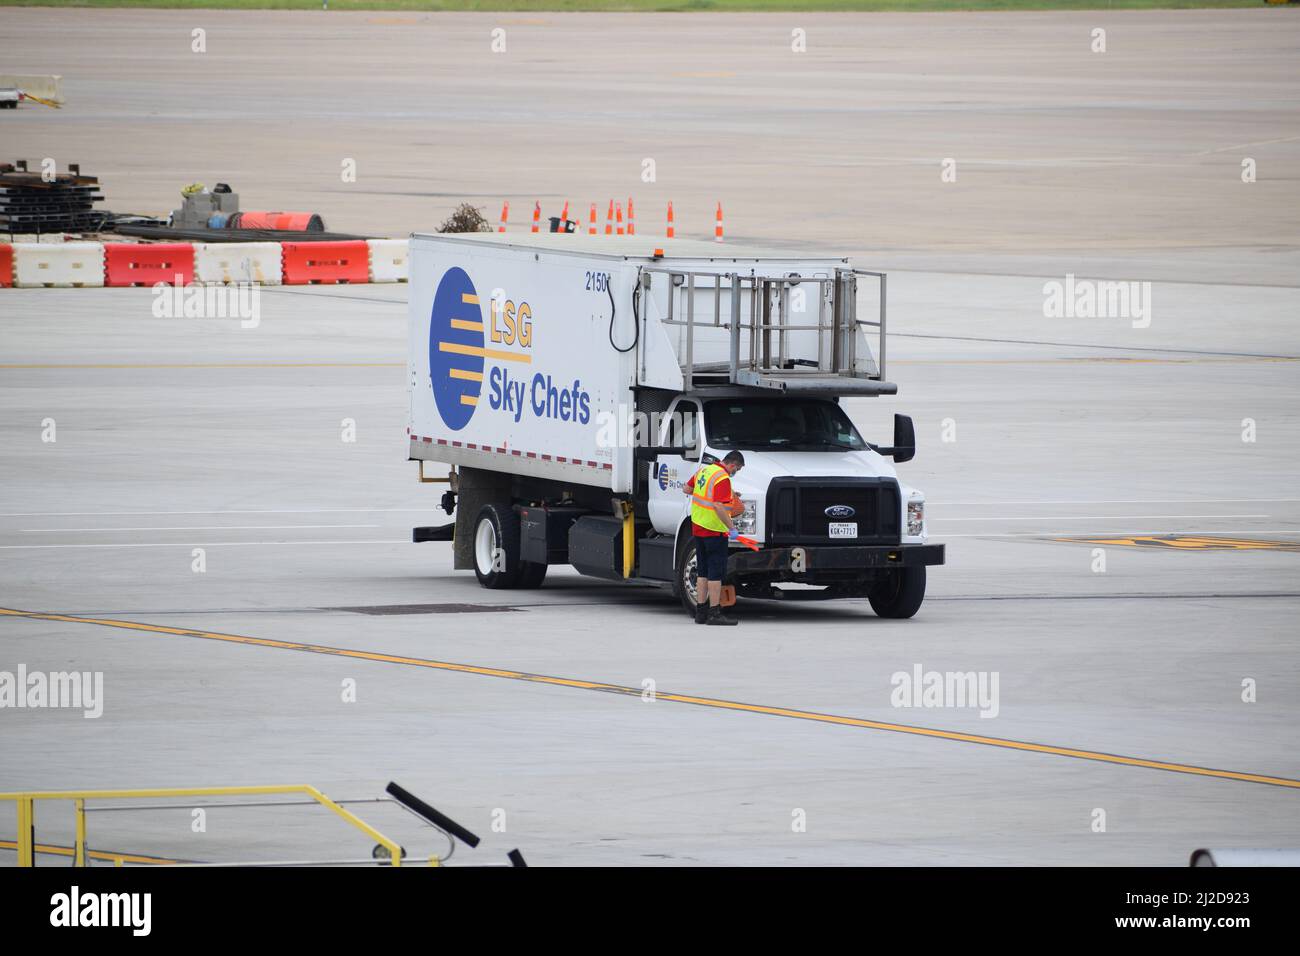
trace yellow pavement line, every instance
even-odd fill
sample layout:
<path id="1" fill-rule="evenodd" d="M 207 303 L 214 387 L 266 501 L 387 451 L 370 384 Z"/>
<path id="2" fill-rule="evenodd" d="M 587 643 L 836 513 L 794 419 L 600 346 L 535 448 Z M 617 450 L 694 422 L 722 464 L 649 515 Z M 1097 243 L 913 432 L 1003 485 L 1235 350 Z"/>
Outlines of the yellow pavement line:
<path id="1" fill-rule="evenodd" d="M 139 863 L 163 865 L 180 863 L 180 861 L 172 859 L 135 854 L 88 850 L 87 854 L 90 858 L 108 861 L 115 861 L 119 860 L 130 863 Z M 74 848 L 65 846 L 45 844 L 35 844 L 34 848 L 36 853 L 70 857 L 74 857 Z M 16 841 L 0 839 L 0 850 L 17 850 L 17 845 Z"/>
<path id="2" fill-rule="evenodd" d="M 0 364 L 0 370 L 27 370 L 50 369 L 76 370 L 87 369 L 125 369 L 129 370 L 152 369 L 198 369 L 207 368 L 236 369 L 331 368 L 360 368 L 405 367 L 405 363 L 382 362 L 342 363 L 155 363 L 151 364 L 137 363 L 40 364 Z"/>
<path id="3" fill-rule="evenodd" d="M 680 694 L 656 692 L 656 700 L 684 703 L 705 707 L 811 721 L 828 724 L 894 732 L 1121 765 L 1299 789 L 1300 780 L 1135 757 L 844 716 Z M 110 619 L 102 619 L 0 608 L 0 616 L 97 625 L 106 627 L 243 644 L 471 674 L 640 697 L 643 688 L 549 676 L 518 671 L 295 642 Z"/>
<path id="4" fill-rule="evenodd" d="M 1222 537 L 1209 535 L 1171 534 L 1164 535 L 1078 536 L 1065 536 L 1052 538 L 1061 542 L 1146 548 L 1156 550 L 1267 550 L 1300 551 L 1300 541 Z"/>

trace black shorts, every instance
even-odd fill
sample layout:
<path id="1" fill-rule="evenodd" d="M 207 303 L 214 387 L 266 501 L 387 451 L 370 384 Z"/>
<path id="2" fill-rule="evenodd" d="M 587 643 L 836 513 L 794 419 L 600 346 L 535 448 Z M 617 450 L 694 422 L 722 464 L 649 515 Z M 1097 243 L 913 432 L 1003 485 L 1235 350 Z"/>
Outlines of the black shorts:
<path id="1" fill-rule="evenodd" d="M 696 535 L 694 539 L 697 551 L 697 575 L 711 581 L 721 581 L 726 577 L 729 546 L 729 539 L 726 535 L 712 536 L 702 536 Z"/>

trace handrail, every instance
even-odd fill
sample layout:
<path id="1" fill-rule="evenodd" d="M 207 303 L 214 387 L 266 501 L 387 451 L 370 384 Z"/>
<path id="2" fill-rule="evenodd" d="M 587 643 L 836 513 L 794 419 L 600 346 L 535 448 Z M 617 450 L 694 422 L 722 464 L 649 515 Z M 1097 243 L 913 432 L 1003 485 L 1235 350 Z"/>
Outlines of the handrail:
<path id="1" fill-rule="evenodd" d="M 727 329 L 731 382 L 749 381 L 757 375 L 772 376 L 782 374 L 788 355 L 788 333 L 815 333 L 820 344 L 827 333 L 831 334 L 829 359 L 818 358 L 818 369 L 797 373 L 809 378 L 824 376 L 867 377 L 886 382 L 887 316 L 887 273 L 854 268 L 836 268 L 834 276 L 813 276 L 713 271 L 659 265 L 641 268 L 638 276 L 644 276 L 647 289 L 652 275 L 665 275 L 669 284 L 666 312 L 658 320 L 661 325 L 684 327 L 684 341 L 679 343 L 684 390 L 692 390 L 695 375 L 696 325 Z M 792 321 L 789 315 L 789 284 L 812 283 L 818 288 L 815 323 Z M 876 278 L 879 283 L 878 319 L 874 321 L 856 318 L 856 281 L 858 277 Z M 876 328 L 875 370 L 856 372 L 856 332 Z M 712 320 L 695 321 L 696 291 L 713 292 Z M 721 322 L 721 299 L 725 288 L 730 297 L 730 322 Z M 748 333 L 750 356 L 743 362 L 740 347 L 741 331 Z M 741 323 L 741 302 L 746 291 L 749 299 L 749 318 Z M 677 314 L 678 287 L 684 287 L 684 317 Z M 829 326 L 824 312 L 826 287 L 830 287 L 831 307 Z M 775 316 L 769 314 L 769 294 L 776 295 Z M 776 332 L 775 355 L 770 339 Z M 698 280 L 713 280 L 700 286 Z M 648 296 L 644 311 L 649 314 Z"/>
<path id="2" fill-rule="evenodd" d="M 311 785 L 288 785 L 190 788 L 157 788 L 114 790 L 34 791 L 0 793 L 0 800 L 13 800 L 16 806 L 18 867 L 30 867 L 35 865 L 35 802 L 42 800 L 72 800 L 76 816 L 76 843 L 74 849 L 74 866 L 86 867 L 86 851 L 85 800 L 92 799 L 173 798 L 203 796 L 263 796 L 279 794 L 300 794 L 310 796 L 316 803 L 329 809 L 342 819 L 388 850 L 390 865 L 401 866 L 401 846 Z"/>

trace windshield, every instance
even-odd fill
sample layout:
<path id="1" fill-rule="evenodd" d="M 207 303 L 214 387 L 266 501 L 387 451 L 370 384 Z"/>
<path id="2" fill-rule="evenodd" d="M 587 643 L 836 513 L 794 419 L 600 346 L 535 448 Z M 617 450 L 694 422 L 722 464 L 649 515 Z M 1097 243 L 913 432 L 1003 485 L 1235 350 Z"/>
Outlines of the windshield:
<path id="1" fill-rule="evenodd" d="M 711 400 L 705 404 L 705 420 L 708 443 L 716 449 L 778 449 L 808 451 L 833 450 L 862 450 L 868 447 L 838 404 L 830 400 L 794 399 L 739 398 Z"/>

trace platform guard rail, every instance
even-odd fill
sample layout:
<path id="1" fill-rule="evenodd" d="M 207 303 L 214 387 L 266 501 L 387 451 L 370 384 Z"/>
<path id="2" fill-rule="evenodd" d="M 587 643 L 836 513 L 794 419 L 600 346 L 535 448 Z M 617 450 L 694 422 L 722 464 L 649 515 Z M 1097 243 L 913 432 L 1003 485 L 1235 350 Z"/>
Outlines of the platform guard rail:
<path id="1" fill-rule="evenodd" d="M 370 859 L 279 861 L 259 861 L 247 863 L 201 864 L 170 863 L 174 865 L 343 865 L 363 863 L 400 866 L 406 854 L 401 846 L 346 808 L 345 804 L 374 803 L 395 803 L 447 837 L 449 847 L 444 857 L 428 856 L 429 865 L 438 866 L 453 856 L 456 838 L 474 848 L 480 838 L 394 783 L 390 783 L 386 790 L 392 797 L 356 800 L 333 800 L 311 785 L 289 785 L 101 790 L 37 791 L 0 793 L 0 800 L 15 803 L 17 824 L 15 846 L 20 867 L 34 867 L 38 852 L 60 852 L 56 849 L 37 849 L 35 805 L 43 801 L 70 801 L 73 805 L 75 824 L 75 841 L 72 850 L 72 867 L 88 866 L 87 813 L 177 809 L 174 805 L 87 807 L 87 800 L 172 799 L 206 797 L 306 796 L 310 799 L 210 804 L 204 808 L 238 808 L 322 805 L 348 824 L 376 842 Z M 100 854 L 95 857 L 107 857 L 120 867 L 132 854 Z M 524 866 L 523 860 L 516 849 L 509 857 L 513 866 Z"/>

